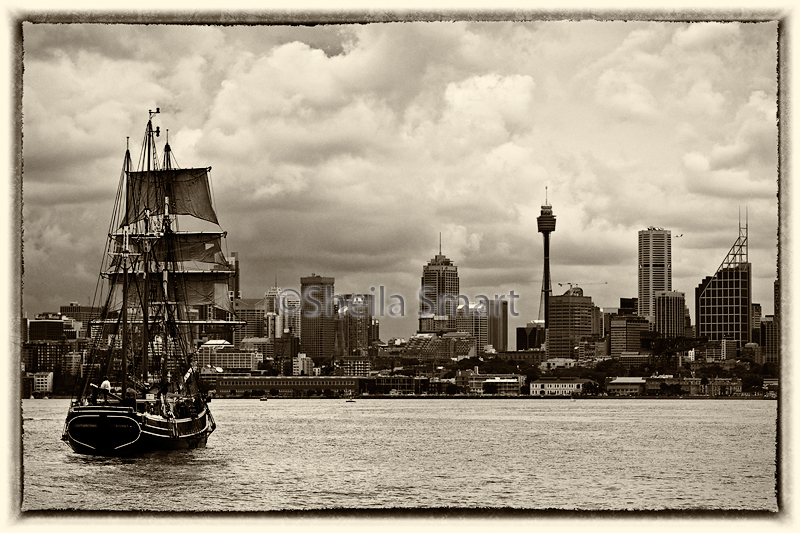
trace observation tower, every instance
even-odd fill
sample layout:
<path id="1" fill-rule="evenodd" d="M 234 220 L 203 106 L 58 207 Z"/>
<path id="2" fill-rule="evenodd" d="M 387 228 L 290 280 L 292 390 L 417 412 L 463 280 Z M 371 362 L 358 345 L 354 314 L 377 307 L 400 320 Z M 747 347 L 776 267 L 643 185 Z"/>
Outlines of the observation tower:
<path id="1" fill-rule="evenodd" d="M 548 201 L 546 192 L 546 204 L 541 206 L 541 215 L 537 218 L 538 230 L 544 237 L 544 268 L 541 299 L 544 303 L 544 321 L 545 331 L 549 326 L 549 297 L 552 293 L 550 272 L 549 259 L 549 245 L 550 233 L 555 231 L 556 221 L 556 217 L 553 215 L 552 208 Z M 541 313 L 541 304 L 540 306 L 540 315 Z"/>

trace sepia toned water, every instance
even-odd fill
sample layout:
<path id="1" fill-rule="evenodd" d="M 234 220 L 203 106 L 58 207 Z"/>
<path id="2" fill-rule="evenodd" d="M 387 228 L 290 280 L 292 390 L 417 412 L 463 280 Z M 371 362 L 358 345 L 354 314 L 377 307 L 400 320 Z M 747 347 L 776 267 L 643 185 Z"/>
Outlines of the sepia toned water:
<path id="1" fill-rule="evenodd" d="M 360 399 L 353 403 L 331 399 L 216 400 L 210 404 L 218 426 L 205 449 L 176 452 L 158 452 L 135 458 L 100 458 L 75 454 L 60 438 L 69 400 L 27 400 L 22 401 L 23 431 L 23 469 L 22 510 L 251 511 L 351 509 L 499 508 L 541 510 L 778 510 L 776 491 L 776 435 L 777 401 L 698 400 Z"/>

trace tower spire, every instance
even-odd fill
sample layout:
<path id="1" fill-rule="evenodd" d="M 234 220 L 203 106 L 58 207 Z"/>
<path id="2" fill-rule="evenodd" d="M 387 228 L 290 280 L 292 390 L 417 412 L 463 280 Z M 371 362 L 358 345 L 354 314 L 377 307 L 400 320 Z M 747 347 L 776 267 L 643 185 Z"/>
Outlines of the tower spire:
<path id="1" fill-rule="evenodd" d="M 545 329 L 549 328 L 549 297 L 552 293 L 549 261 L 549 243 L 550 233 L 555 231 L 556 219 L 553 213 L 547 197 L 547 186 L 546 188 L 546 204 L 541 207 L 541 214 L 537 219 L 538 231 L 543 234 L 544 240 L 544 267 L 542 289 L 542 293 L 541 297 L 544 304 L 539 306 L 544 308 L 544 315 Z"/>
<path id="2" fill-rule="evenodd" d="M 439 255 L 443 254 L 442 253 L 442 249 L 441 232 L 439 232 Z"/>

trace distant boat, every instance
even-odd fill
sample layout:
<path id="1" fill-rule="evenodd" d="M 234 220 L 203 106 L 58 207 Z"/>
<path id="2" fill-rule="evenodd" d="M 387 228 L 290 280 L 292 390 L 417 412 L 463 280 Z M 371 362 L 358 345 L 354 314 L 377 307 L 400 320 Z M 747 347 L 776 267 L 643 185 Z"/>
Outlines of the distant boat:
<path id="1" fill-rule="evenodd" d="M 262 397 L 261 396 L 260 401 L 268 401 L 269 398 L 265 396 L 266 397 Z"/>
<path id="2" fill-rule="evenodd" d="M 159 159 L 152 120 L 158 109 L 149 113 L 138 170 L 133 172 L 130 151 L 126 151 L 100 276 L 102 313 L 90 322 L 92 337 L 86 377 L 76 386 L 61 436 L 76 453 L 106 456 L 134 455 L 154 451 L 205 447 L 209 435 L 217 428 L 208 406 L 209 398 L 200 387 L 194 336 L 202 325 L 225 326 L 241 322 L 216 318 L 216 311 L 234 312 L 228 296 L 228 283 L 234 273 L 224 255 L 225 232 L 220 230 L 212 201 L 208 168 L 178 168 L 167 140 L 163 149 L 163 162 Z M 196 226 L 202 220 L 214 225 L 214 231 L 178 231 L 179 222 Z M 96 385 L 106 375 L 105 389 Z M 112 381 L 119 392 L 107 386 Z"/>

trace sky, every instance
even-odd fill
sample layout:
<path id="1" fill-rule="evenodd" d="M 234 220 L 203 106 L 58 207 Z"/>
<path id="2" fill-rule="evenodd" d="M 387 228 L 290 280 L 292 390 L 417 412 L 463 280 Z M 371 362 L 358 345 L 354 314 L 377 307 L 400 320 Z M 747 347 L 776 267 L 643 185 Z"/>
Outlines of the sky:
<path id="1" fill-rule="evenodd" d="M 87 305 L 94 293 L 128 136 L 135 160 L 150 109 L 160 108 L 153 125 L 169 131 L 170 146 L 181 167 L 210 166 L 219 224 L 228 233 L 227 250 L 239 253 L 242 297 L 261 298 L 270 287 L 299 288 L 302 275 L 334 276 L 337 294 L 384 291 L 405 299 L 405 318 L 380 317 L 382 340 L 414 334 L 422 267 L 438 253 L 440 233 L 442 252 L 456 263 L 464 296 L 517 294 L 509 329 L 509 348 L 514 349 L 514 329 L 539 316 L 544 245 L 535 220 L 547 199 L 558 221 L 551 239 L 551 273 L 555 295 L 576 283 L 600 307 L 618 307 L 620 298 L 637 297 L 637 233 L 651 225 L 672 230 L 673 290 L 684 292 L 694 321 L 694 289 L 717 270 L 747 220 L 754 301 L 772 315 L 778 251 L 777 23 L 705 23 L 585 21 L 408 22 L 297 27 L 67 24 L 23 24 L 23 309 L 29 318 L 75 301 Z"/>

